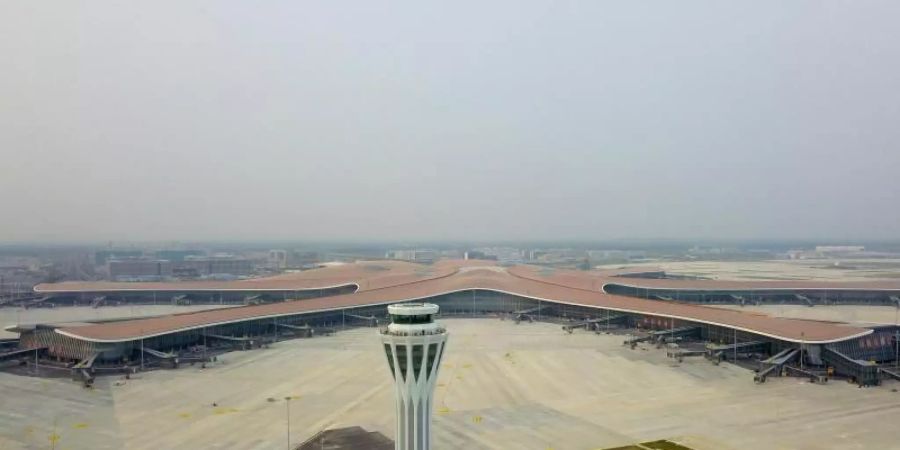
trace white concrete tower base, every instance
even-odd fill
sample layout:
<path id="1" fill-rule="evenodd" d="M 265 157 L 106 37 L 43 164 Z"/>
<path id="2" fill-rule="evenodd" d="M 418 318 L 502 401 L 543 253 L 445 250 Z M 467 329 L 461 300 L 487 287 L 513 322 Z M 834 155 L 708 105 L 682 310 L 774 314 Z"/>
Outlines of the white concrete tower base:
<path id="1" fill-rule="evenodd" d="M 433 404 L 433 393 L 447 337 L 446 330 L 433 321 L 433 315 L 438 312 L 438 306 L 433 304 L 416 303 L 395 304 L 388 307 L 392 322 L 387 328 L 381 330 L 382 340 L 395 386 L 397 421 L 395 444 L 395 450 L 427 450 L 431 448 L 431 423 Z"/>

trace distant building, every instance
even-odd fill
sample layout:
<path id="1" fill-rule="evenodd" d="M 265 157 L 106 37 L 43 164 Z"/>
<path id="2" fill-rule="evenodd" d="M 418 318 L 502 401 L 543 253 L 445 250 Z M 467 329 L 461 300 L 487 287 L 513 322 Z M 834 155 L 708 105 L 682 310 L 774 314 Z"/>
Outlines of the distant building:
<path id="1" fill-rule="evenodd" d="M 501 264 L 518 263 L 523 262 L 523 251 L 516 248 L 506 247 L 491 247 L 487 248 L 479 248 L 468 251 L 468 259 L 481 259 L 498 260 Z"/>
<path id="2" fill-rule="evenodd" d="M 576 264 L 583 265 L 587 254 L 584 250 L 568 248 L 559 248 L 555 249 L 552 248 L 548 249 L 534 249 L 522 252 L 526 260 L 541 264 L 564 265 Z M 517 261 L 512 262 L 517 263 Z"/>
<path id="3" fill-rule="evenodd" d="M 784 254 L 787 259 L 798 260 L 814 259 L 818 259 L 823 257 L 823 255 L 814 251 L 808 250 L 797 249 L 793 249 L 788 251 Z"/>
<path id="4" fill-rule="evenodd" d="M 156 258 L 162 260 L 166 260 L 174 262 L 182 262 L 188 257 L 202 257 L 206 253 L 201 250 L 160 250 L 156 252 Z"/>
<path id="5" fill-rule="evenodd" d="M 453 259 L 460 259 L 463 255 L 461 251 L 457 249 L 452 249 L 450 250 L 442 250 L 438 253 L 440 258 Z"/>
<path id="6" fill-rule="evenodd" d="M 587 252 L 588 256 L 592 260 L 625 260 L 646 258 L 646 252 L 639 250 L 591 250 Z"/>
<path id="7" fill-rule="evenodd" d="M 288 264 L 288 252 L 285 250 L 274 249 L 269 251 L 267 260 L 269 267 L 277 269 L 285 269 Z"/>
<path id="8" fill-rule="evenodd" d="M 172 275 L 172 262 L 165 260 L 125 259 L 122 260 L 110 260 L 107 262 L 110 279 L 123 281 L 126 280 L 141 280 L 145 281 L 158 280 Z"/>
<path id="9" fill-rule="evenodd" d="M 495 260 L 498 258 L 493 255 L 487 255 L 485 252 L 477 250 L 471 250 L 464 252 L 464 259 L 469 260 Z"/>
<path id="10" fill-rule="evenodd" d="M 816 246 L 815 251 L 821 254 L 833 254 L 852 253 L 856 253 L 865 251 L 865 246 Z"/>
<path id="11" fill-rule="evenodd" d="M 423 249 L 415 249 L 413 250 L 391 250 L 386 253 L 385 257 L 389 259 L 394 259 L 407 261 L 429 263 L 435 261 L 437 258 L 437 252 L 433 250 Z"/>
<path id="12" fill-rule="evenodd" d="M 323 260 L 323 256 L 319 253 L 314 251 L 293 251 L 291 255 L 291 259 L 290 264 L 297 266 L 313 265 Z"/>
<path id="13" fill-rule="evenodd" d="M 214 256 L 210 257 L 186 257 L 184 261 L 178 265 L 181 269 L 194 269 L 201 276 L 230 275 L 237 276 L 250 274 L 253 270 L 253 265 L 250 259 L 230 256 Z"/>
<path id="14" fill-rule="evenodd" d="M 176 278 L 183 279 L 191 279 L 200 277 L 200 273 L 196 268 L 192 267 L 177 266 L 172 268 L 172 276 Z"/>
<path id="15" fill-rule="evenodd" d="M 143 252 L 139 250 L 104 250 L 95 252 L 95 265 L 100 266 L 105 266 L 110 259 L 122 259 L 139 258 L 143 256 Z"/>

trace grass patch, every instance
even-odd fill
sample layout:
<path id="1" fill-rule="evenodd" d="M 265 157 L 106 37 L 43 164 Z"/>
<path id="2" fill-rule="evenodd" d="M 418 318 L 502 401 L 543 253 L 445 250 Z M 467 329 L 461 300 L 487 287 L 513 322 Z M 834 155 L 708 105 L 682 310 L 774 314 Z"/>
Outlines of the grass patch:
<path id="1" fill-rule="evenodd" d="M 659 440 L 657 441 L 653 441 L 641 443 L 640 445 L 647 448 L 655 450 L 693 450 L 688 447 L 666 440 Z"/>

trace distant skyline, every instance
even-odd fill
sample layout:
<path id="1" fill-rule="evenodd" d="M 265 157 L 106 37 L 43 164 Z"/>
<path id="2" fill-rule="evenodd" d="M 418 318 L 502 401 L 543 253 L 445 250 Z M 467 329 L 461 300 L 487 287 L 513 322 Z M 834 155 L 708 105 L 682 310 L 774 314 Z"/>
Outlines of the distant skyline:
<path id="1" fill-rule="evenodd" d="M 186 1 L 136 4 L 105 1 L 0 3 L 0 54 L 4 55 L 0 86 L 0 242 L 281 241 L 552 241 L 797 239 L 835 243 L 900 239 L 900 35 L 898 2 L 765 1 L 740 3 L 712 1 L 635 3 L 522 1 L 433 3 L 411 2 L 344 4 L 285 1 Z"/>
<path id="2" fill-rule="evenodd" d="M 683 239 L 679 240 L 657 239 L 583 240 L 460 240 L 379 240 L 375 239 L 345 240 L 192 240 L 178 241 L 174 240 L 144 241 L 137 240 L 103 241 L 38 241 L 0 242 L 0 253 L 7 251 L 64 248 L 97 250 L 114 249 L 159 249 L 195 249 L 221 251 L 250 249 L 259 250 L 279 249 L 310 250 L 322 249 L 333 251 L 352 249 L 376 249 L 380 250 L 426 248 L 446 250 L 453 249 L 460 250 L 490 247 L 508 247 L 526 249 L 568 248 L 590 250 L 632 250 L 649 249 L 662 251 L 667 249 L 684 250 L 694 247 L 707 248 L 736 248 L 745 250 L 762 249 L 774 250 L 811 249 L 823 245 L 861 245 L 872 251 L 900 251 L 900 239 L 888 240 L 777 239 Z"/>

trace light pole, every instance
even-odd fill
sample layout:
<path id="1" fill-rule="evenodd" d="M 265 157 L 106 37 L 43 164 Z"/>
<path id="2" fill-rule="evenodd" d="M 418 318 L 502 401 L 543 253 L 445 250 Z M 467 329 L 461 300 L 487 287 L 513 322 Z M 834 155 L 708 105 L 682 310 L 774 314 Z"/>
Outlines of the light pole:
<path id="1" fill-rule="evenodd" d="M 895 348 L 896 346 L 895 355 L 895 369 L 900 368 L 900 323 L 898 323 L 898 313 L 900 313 L 900 303 L 898 303 L 895 309 Z"/>
<path id="2" fill-rule="evenodd" d="M 735 328 L 733 329 L 734 335 L 734 353 L 733 358 L 734 356 L 734 364 L 737 364 L 737 329 Z"/>
<path id="3" fill-rule="evenodd" d="M 899 368 L 900 368 L 900 330 L 896 330 L 894 338 L 895 338 L 895 370 Z"/>
<path id="4" fill-rule="evenodd" d="M 286 412 L 287 434 L 287 450 L 291 450 L 291 446 L 290 417 L 290 400 L 293 398 L 290 396 L 285 396 L 286 406 Z"/>
<path id="5" fill-rule="evenodd" d="M 803 339 L 806 333 L 802 332 L 801 333 L 800 353 L 800 367 L 802 371 L 803 369 L 803 352 L 804 346 Z"/>

